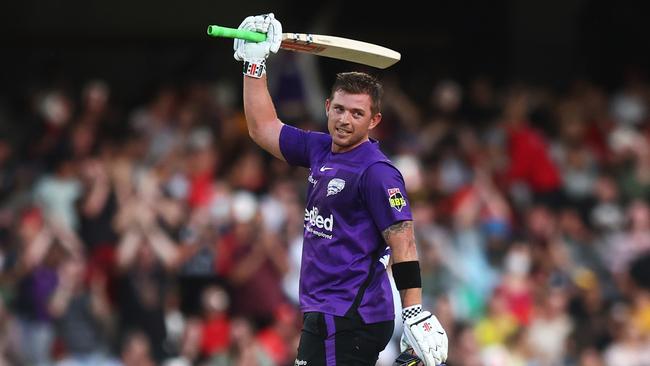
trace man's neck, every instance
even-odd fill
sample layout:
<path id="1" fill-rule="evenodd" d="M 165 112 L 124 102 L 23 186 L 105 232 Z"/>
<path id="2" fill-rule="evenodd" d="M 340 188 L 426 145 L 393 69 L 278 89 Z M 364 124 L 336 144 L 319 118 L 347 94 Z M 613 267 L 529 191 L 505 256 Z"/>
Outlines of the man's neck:
<path id="1" fill-rule="evenodd" d="M 333 142 L 332 143 L 331 149 L 332 153 L 337 153 L 337 154 L 351 151 L 357 148 L 369 140 L 368 136 L 366 138 L 362 140 L 356 144 L 350 147 L 341 147 L 337 145 Z"/>

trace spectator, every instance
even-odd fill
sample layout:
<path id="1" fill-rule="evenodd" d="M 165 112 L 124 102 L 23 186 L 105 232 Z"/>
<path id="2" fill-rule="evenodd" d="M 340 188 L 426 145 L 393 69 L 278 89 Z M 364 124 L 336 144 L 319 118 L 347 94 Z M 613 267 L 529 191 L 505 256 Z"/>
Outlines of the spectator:
<path id="1" fill-rule="evenodd" d="M 201 321 L 196 318 L 189 318 L 186 323 L 183 332 L 182 338 L 180 344 L 180 351 L 178 356 L 167 359 L 163 364 L 163 366 L 189 366 L 198 364 L 201 359 L 201 344 L 202 338 Z"/>
<path id="2" fill-rule="evenodd" d="M 259 213 L 257 200 L 249 193 L 239 192 L 234 195 L 233 202 L 234 225 L 231 232 L 224 239 L 232 250 L 232 267 L 228 274 L 228 279 L 231 286 L 237 289 L 233 296 L 233 309 L 237 314 L 251 317 L 257 326 L 267 325 L 273 318 L 274 312 L 285 300 L 281 286 L 281 279 L 287 268 L 286 257 L 286 249 L 278 236 L 268 231 L 261 232 L 261 217 Z"/>
<path id="3" fill-rule="evenodd" d="M 111 309 L 106 296 L 105 279 L 98 276 L 90 279 L 90 289 L 86 290 L 86 263 L 81 258 L 71 258 L 62 263 L 59 268 L 57 286 L 49 301 L 49 312 L 55 322 L 57 332 L 63 343 L 65 357 L 56 364 L 63 366 L 104 365 L 115 364 L 107 355 L 108 347 L 107 341 L 112 322 Z"/>
<path id="4" fill-rule="evenodd" d="M 217 355 L 210 360 L 208 364 L 211 366 L 274 366 L 275 364 L 268 354 L 264 350 L 262 346 L 255 338 L 253 323 L 245 318 L 237 317 L 233 319 L 231 330 L 231 335 L 232 343 L 227 353 Z"/>
<path id="5" fill-rule="evenodd" d="M 258 332 L 256 336 L 257 340 L 276 365 L 285 366 L 289 366 L 293 364 L 296 357 L 296 351 L 298 347 L 300 331 L 299 315 L 294 307 L 287 305 L 282 305 L 277 308 L 274 319 L 272 324 Z"/>
<path id="6" fill-rule="evenodd" d="M 529 326 L 533 313 L 533 285 L 530 276 L 532 261 L 530 249 L 525 243 L 516 243 L 509 250 L 505 258 L 503 278 L 495 291 L 500 292 L 504 299 L 509 313 L 513 315 L 520 326 Z"/>
<path id="7" fill-rule="evenodd" d="M 152 357 L 151 350 L 151 346 L 149 342 L 149 338 L 141 332 L 137 331 L 132 331 L 125 335 L 121 348 L 121 362 L 120 366 L 155 366 L 156 363 Z"/>
<path id="8" fill-rule="evenodd" d="M 202 303 L 203 311 L 201 325 L 201 336 L 200 349 L 201 353 L 204 358 L 211 358 L 219 354 L 226 352 L 231 343 L 230 335 L 231 331 L 231 320 L 229 315 L 230 299 L 228 294 L 221 287 L 213 285 L 205 288 L 202 294 Z"/>
<path id="9" fill-rule="evenodd" d="M 650 250 L 650 208 L 646 202 L 640 200 L 636 200 L 629 205 L 627 211 L 627 218 L 628 228 L 625 232 L 613 239 L 610 244 L 608 256 L 610 269 L 614 275 L 619 276 L 625 275 L 629 267 L 630 261 L 644 252 Z"/>
<path id="10" fill-rule="evenodd" d="M 518 330 L 519 326 L 518 322 L 514 315 L 508 310 L 506 300 L 503 293 L 496 291 L 489 300 L 485 316 L 477 322 L 475 326 L 476 338 L 480 345 L 484 347 L 496 344 L 505 344 L 509 338 L 515 334 Z"/>
<path id="11" fill-rule="evenodd" d="M 524 89 L 515 88 L 507 94 L 502 117 L 502 122 L 506 135 L 508 165 L 503 175 L 504 188 L 512 192 L 516 183 L 523 183 L 532 195 L 534 200 L 554 207 L 562 204 L 561 193 L 561 181 L 560 174 L 555 164 L 548 154 L 549 147 L 543 135 L 532 127 L 528 116 L 530 94 Z"/>
<path id="12" fill-rule="evenodd" d="M 48 307 L 50 297 L 54 294 L 59 280 L 58 273 L 60 265 L 68 258 L 81 256 L 81 246 L 76 235 L 65 227 L 54 223 L 48 223 L 37 208 L 25 213 L 20 222 L 19 240 L 21 244 L 21 248 L 16 265 L 12 270 L 17 286 L 17 292 L 14 305 L 20 329 L 21 341 L 20 355 L 23 362 L 38 365 L 48 365 L 52 360 L 52 349 L 55 336 L 55 331 Z"/>
<path id="13" fill-rule="evenodd" d="M 597 232 L 607 236 L 618 232 L 623 229 L 624 221 L 624 211 L 620 201 L 620 196 L 618 187 L 614 179 L 610 175 L 604 174 L 597 178 L 594 189 L 595 191 L 596 202 L 591 209 L 589 217 L 591 226 L 595 228 Z"/>
<path id="14" fill-rule="evenodd" d="M 570 344 L 578 353 L 594 351 L 601 352 L 611 342 L 613 322 L 610 315 L 610 303 L 605 298 L 602 287 L 594 273 L 585 269 L 575 276 L 576 287 L 577 287 L 575 295 L 570 299 L 568 310 L 571 317 L 574 321 L 574 326 Z"/>
<path id="15" fill-rule="evenodd" d="M 20 355 L 21 349 L 21 342 L 19 332 L 19 325 L 16 320 L 16 318 L 3 299 L 0 303 L 0 364 L 12 365 L 22 363 Z"/>
<path id="16" fill-rule="evenodd" d="M 604 353 L 605 365 L 609 366 L 618 365 L 622 363 L 629 365 L 641 366 L 645 365 L 650 358 L 650 345 L 647 338 L 643 337 L 638 324 L 629 317 L 618 319 L 619 323 L 614 341 L 608 346 Z M 624 310 L 628 316 L 629 308 Z"/>
<path id="17" fill-rule="evenodd" d="M 541 365 L 557 365 L 566 362 L 567 355 L 567 351 L 566 347 L 569 336 L 574 326 L 566 311 L 567 301 L 567 295 L 564 290 L 557 288 L 541 294 L 542 298 L 531 319 L 527 336 L 527 341 L 533 353 L 533 357 L 538 360 Z"/>
<path id="18" fill-rule="evenodd" d="M 156 361 L 160 361 L 166 357 L 163 343 L 166 338 L 164 311 L 165 300 L 168 292 L 169 279 L 168 274 L 175 269 L 178 258 L 176 245 L 156 222 L 156 214 L 142 202 L 136 202 L 131 209 L 133 214 L 130 225 L 122 234 L 117 250 L 117 258 L 116 262 L 120 275 L 120 287 L 119 300 L 121 319 L 120 326 L 122 334 L 134 329 L 143 331 L 149 340 L 152 354 Z"/>
<path id="19" fill-rule="evenodd" d="M 77 162 L 69 156 L 63 156 L 56 162 L 53 174 L 48 174 L 39 179 L 34 188 L 34 197 L 35 201 L 42 209 L 44 214 L 49 221 L 57 221 L 71 230 L 77 230 L 79 226 L 79 219 L 75 205 L 75 202 L 81 197 L 81 185 L 77 175 Z"/>

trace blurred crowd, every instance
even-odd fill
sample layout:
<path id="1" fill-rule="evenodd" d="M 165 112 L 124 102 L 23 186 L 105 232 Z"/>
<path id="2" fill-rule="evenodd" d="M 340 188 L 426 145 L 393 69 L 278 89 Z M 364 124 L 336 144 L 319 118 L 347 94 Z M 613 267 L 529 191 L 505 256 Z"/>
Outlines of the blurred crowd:
<path id="1" fill-rule="evenodd" d="M 249 140 L 237 87 L 227 83 L 199 81 L 161 85 L 137 106 L 120 105 L 108 81 L 92 79 L 75 88 L 68 85 L 39 85 L 21 96 L 24 106 L 0 114 L 0 365 L 190 365 L 293 366 L 302 319 L 297 297 L 307 172 L 271 158 Z M 443 78 L 425 91 L 427 103 L 419 103 L 401 87 L 398 77 L 386 74 L 382 124 L 372 133 L 404 175 L 415 222 L 423 279 L 424 306 L 436 313 L 450 336 L 449 366 L 554 366 L 650 366 L 650 83 L 636 75 L 627 76 L 615 89 L 578 79 L 562 90 L 477 77 L 465 83 Z M 286 122 L 307 129 L 326 131 L 322 104 L 311 110 L 306 79 L 287 71 L 271 82 L 280 117 Z M 398 322 L 393 341 L 380 358 L 379 365 L 392 365 L 402 331 Z"/>

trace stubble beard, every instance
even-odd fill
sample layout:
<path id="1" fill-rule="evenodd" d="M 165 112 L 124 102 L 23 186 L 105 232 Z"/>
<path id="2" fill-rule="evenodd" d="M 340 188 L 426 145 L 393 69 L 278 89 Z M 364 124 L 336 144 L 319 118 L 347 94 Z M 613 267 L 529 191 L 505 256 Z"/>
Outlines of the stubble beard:
<path id="1" fill-rule="evenodd" d="M 339 137 L 335 135 L 332 135 L 332 141 L 335 148 L 336 146 L 335 152 L 345 152 L 350 150 L 359 145 L 362 141 L 362 137 L 357 136 L 349 135 L 344 138 Z"/>

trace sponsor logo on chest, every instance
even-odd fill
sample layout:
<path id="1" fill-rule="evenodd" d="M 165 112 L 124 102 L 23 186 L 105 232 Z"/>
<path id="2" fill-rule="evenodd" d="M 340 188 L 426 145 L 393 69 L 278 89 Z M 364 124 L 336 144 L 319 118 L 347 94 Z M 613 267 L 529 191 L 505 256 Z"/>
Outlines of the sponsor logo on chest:
<path id="1" fill-rule="evenodd" d="M 329 215 L 329 217 L 324 217 L 319 214 L 319 209 L 316 207 L 312 207 L 312 209 L 310 210 L 305 209 L 305 214 L 304 219 L 306 224 L 310 226 L 331 231 L 333 230 L 334 218 L 332 214 Z"/>

